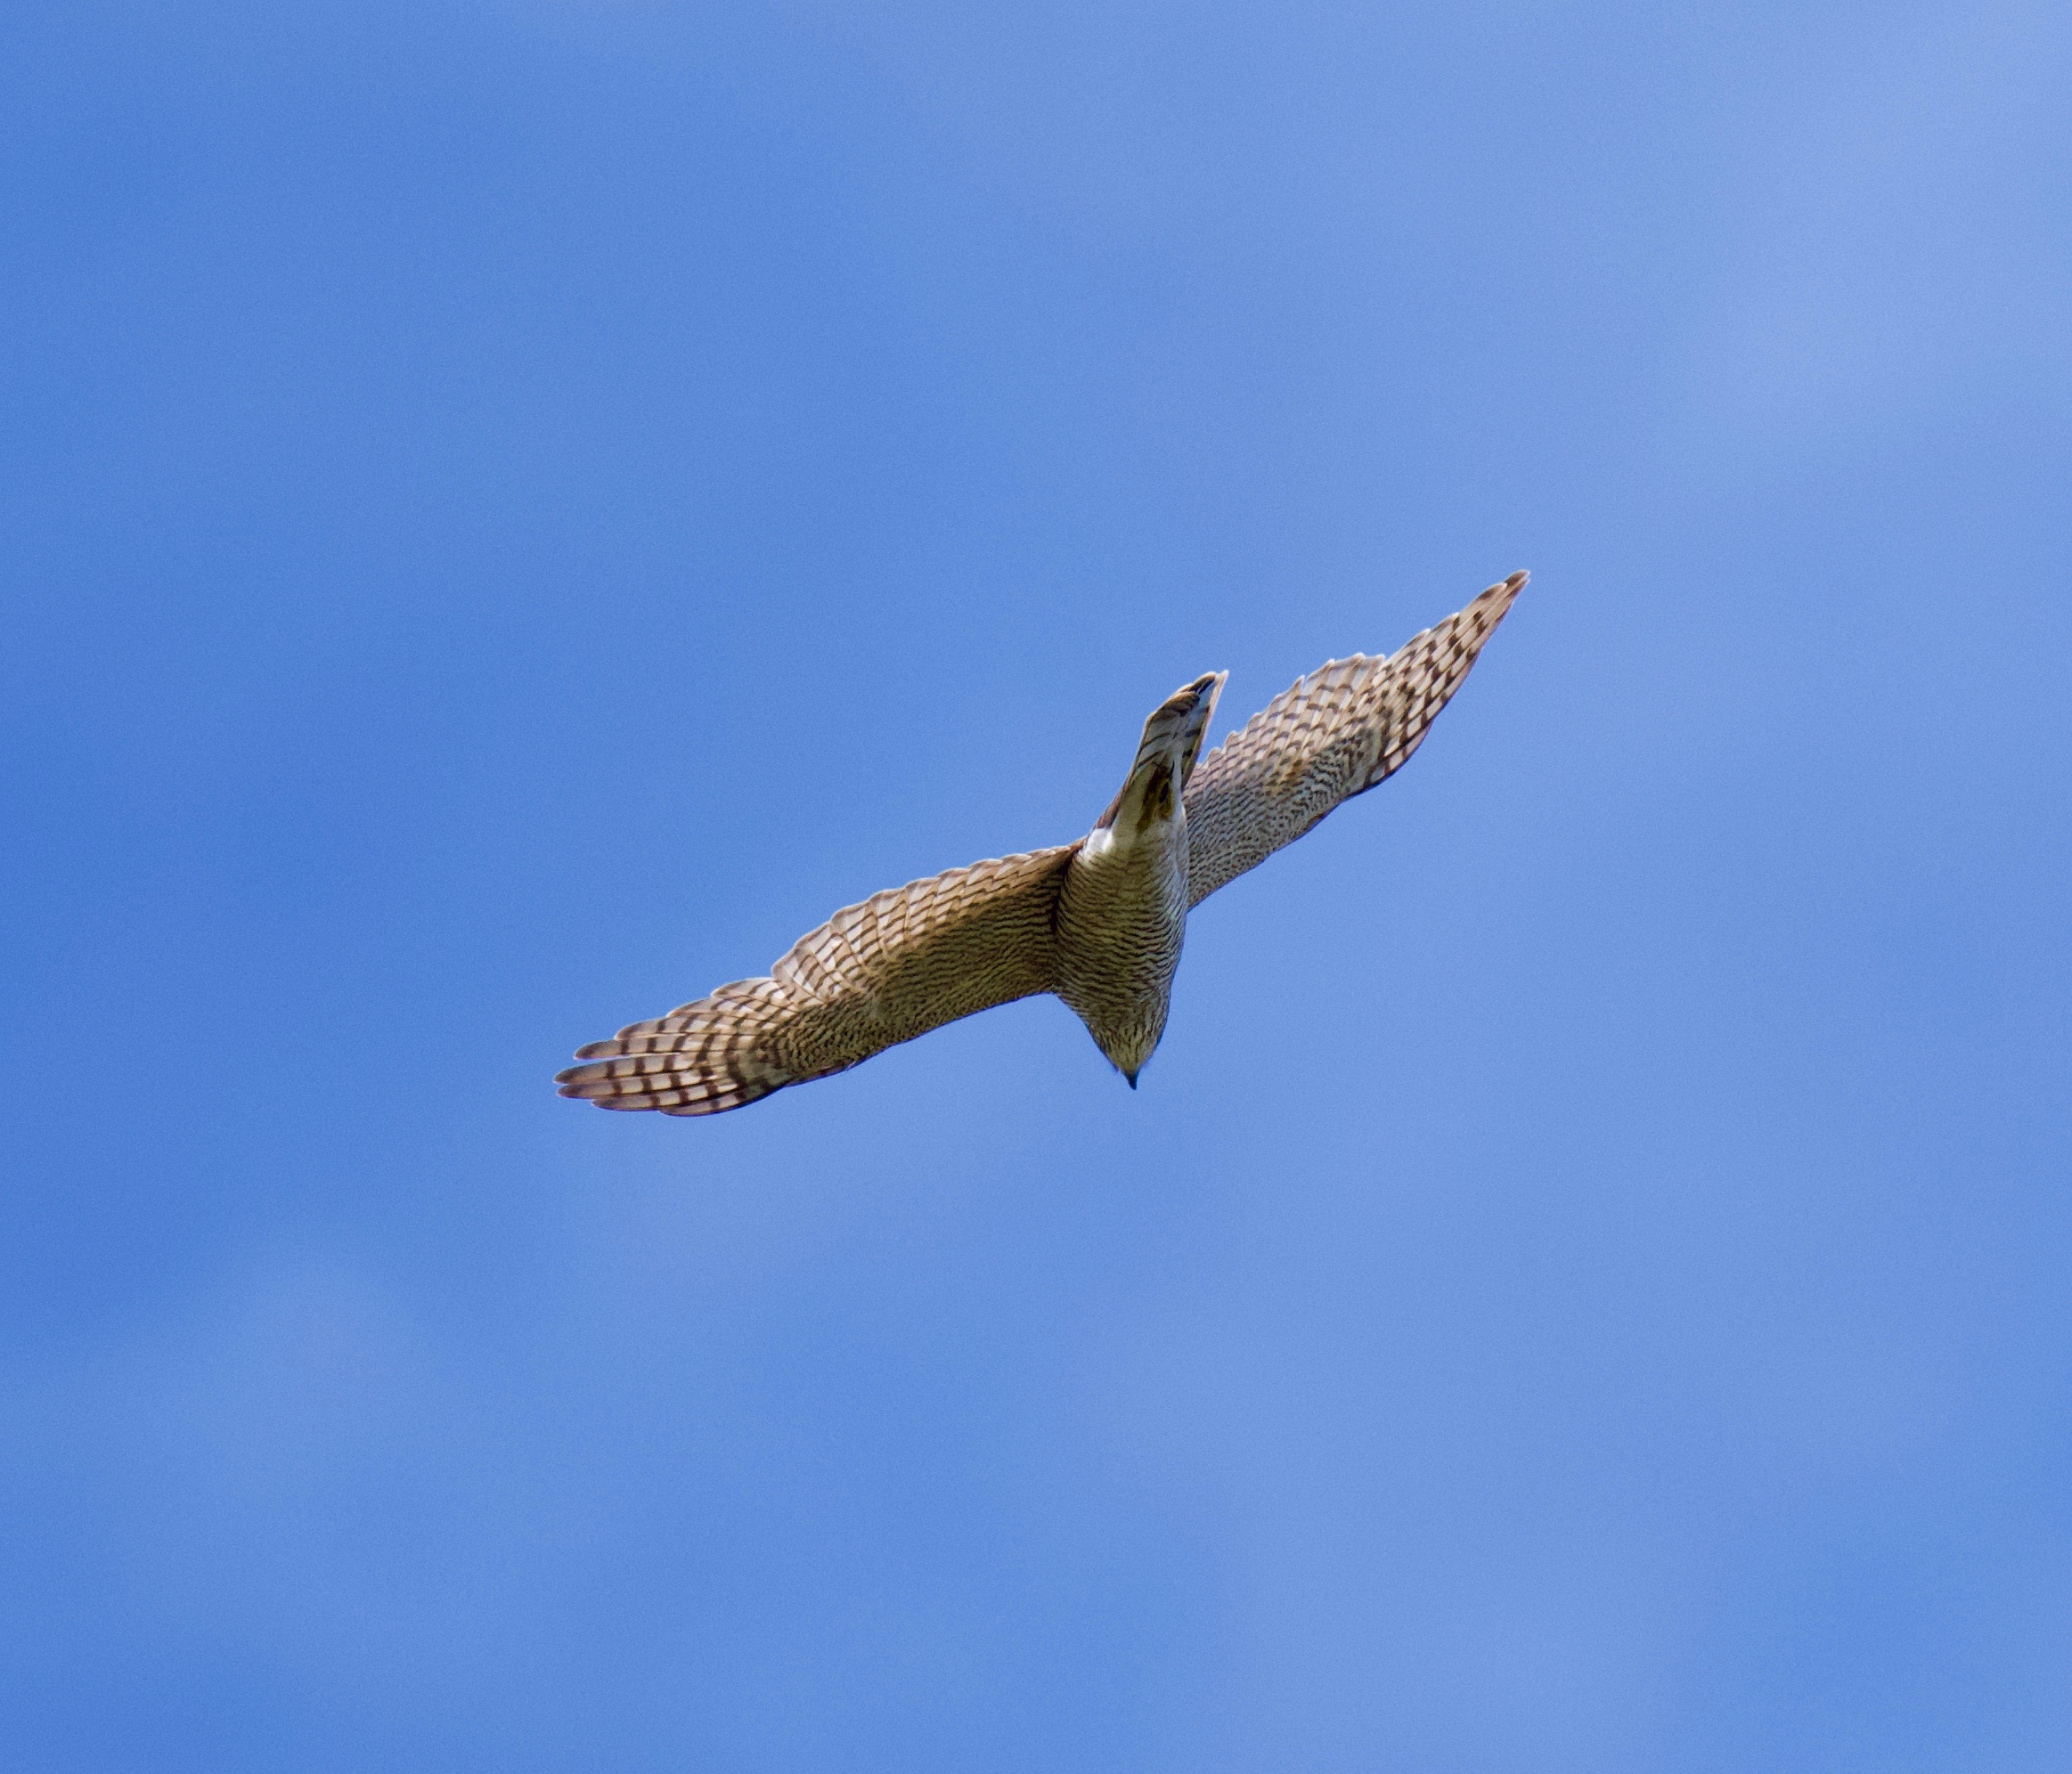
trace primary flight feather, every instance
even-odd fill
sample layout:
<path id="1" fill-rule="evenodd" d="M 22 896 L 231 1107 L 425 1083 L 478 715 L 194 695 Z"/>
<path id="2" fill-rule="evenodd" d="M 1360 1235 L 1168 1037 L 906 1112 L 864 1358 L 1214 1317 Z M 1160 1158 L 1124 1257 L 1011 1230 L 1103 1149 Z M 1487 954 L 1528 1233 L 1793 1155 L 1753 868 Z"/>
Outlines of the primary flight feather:
<path id="1" fill-rule="evenodd" d="M 738 1107 L 785 1086 L 827 1076 L 950 1021 L 1027 996 L 1055 992 L 1083 1019 L 1098 1046 L 1132 1085 L 1161 1038 L 1189 909 L 1309 829 L 1342 802 L 1379 784 L 1409 758 L 1528 580 L 1518 572 L 1390 655 L 1333 661 L 1301 679 L 1206 757 L 1198 755 L 1226 674 L 1210 673 L 1182 688 L 1150 715 L 1125 785 L 1090 833 L 1073 843 L 976 864 L 873 895 L 798 940 L 764 978 L 744 980 L 581 1050 L 558 1079 L 561 1094 L 609 1108 L 697 1116 Z"/>

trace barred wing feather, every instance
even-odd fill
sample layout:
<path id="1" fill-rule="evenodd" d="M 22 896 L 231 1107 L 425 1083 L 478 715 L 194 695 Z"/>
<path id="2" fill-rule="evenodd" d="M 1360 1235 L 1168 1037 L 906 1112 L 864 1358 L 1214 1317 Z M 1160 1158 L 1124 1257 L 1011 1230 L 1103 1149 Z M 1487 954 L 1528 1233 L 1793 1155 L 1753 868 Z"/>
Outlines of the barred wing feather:
<path id="1" fill-rule="evenodd" d="M 1076 843 L 976 864 L 873 895 L 798 940 L 765 977 L 734 982 L 662 1017 L 633 1024 L 577 1052 L 580 1063 L 558 1075 L 560 1094 L 616 1110 L 655 1110 L 676 1115 L 708 1114 L 740 1106 L 786 1086 L 827 1076 L 950 1021 L 1056 987 L 1056 913 L 1059 889 Z"/>
<path id="2" fill-rule="evenodd" d="M 1183 793 L 1189 837 L 1189 907 L 1312 828 L 1342 802 L 1380 784 L 1412 755 L 1437 714 L 1464 680 L 1483 646 L 1528 581 L 1521 572 L 1489 588 L 1459 612 L 1415 637 L 1391 656 L 1335 660 L 1300 680 L 1197 765 Z"/>

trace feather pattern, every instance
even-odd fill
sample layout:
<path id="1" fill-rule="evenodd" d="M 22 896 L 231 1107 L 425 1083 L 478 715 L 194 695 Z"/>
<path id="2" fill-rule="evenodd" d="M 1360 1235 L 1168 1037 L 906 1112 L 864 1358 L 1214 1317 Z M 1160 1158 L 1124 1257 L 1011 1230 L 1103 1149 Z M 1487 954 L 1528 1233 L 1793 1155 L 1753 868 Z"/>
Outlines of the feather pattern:
<path id="1" fill-rule="evenodd" d="M 563 1095 L 591 1100 L 601 1107 L 695 1115 L 738 1107 L 781 1087 L 847 1069 L 883 1049 L 978 1011 L 1056 988 L 1056 907 L 1074 844 L 979 863 L 874 895 L 800 939 L 764 978 L 737 981 L 657 1019 L 631 1024 L 610 1039 L 586 1046 L 557 1080 Z"/>
<path id="2" fill-rule="evenodd" d="M 1184 793 L 1189 847 L 1189 907 L 1309 831 L 1342 802 L 1377 785 L 1407 761 L 1469 671 L 1487 639 L 1528 581 L 1521 572 L 1491 587 L 1456 614 L 1415 636 L 1391 656 L 1334 660 L 1299 680 L 1199 762 Z"/>
<path id="3" fill-rule="evenodd" d="M 1343 801 L 1379 784 L 1410 757 L 1526 582 L 1521 572 L 1387 656 L 1334 660 L 1301 680 L 1205 758 L 1199 748 L 1225 679 L 1211 672 L 1182 688 L 1151 714 L 1124 787 L 1086 837 L 1066 845 L 979 863 L 871 896 L 799 940 L 764 977 L 741 981 L 578 1051 L 578 1063 L 558 1075 L 561 1094 L 608 1108 L 701 1116 L 738 1107 L 786 1086 L 834 1073 L 950 1021 L 1026 996 L 1055 992 L 1080 1015 L 1099 1046 L 1132 1084 L 1162 1037 L 1190 907 L 1309 830 Z"/>

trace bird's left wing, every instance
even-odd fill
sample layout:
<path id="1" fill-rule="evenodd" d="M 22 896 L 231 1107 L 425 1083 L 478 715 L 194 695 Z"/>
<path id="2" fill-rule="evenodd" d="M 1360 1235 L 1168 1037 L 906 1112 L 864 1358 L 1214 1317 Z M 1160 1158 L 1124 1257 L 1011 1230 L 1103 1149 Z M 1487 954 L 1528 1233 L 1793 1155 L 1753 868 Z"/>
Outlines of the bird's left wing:
<path id="1" fill-rule="evenodd" d="M 1456 614 L 1416 636 L 1385 659 L 1359 655 L 1330 663 L 1297 682 L 1197 765 L 1183 793 L 1189 839 L 1189 907 L 1312 827 L 1342 801 L 1378 785 L 1409 758 L 1436 716 L 1464 679 L 1487 639 L 1528 580 L 1522 571 L 1489 588 Z"/>
<path id="2" fill-rule="evenodd" d="M 741 1106 L 777 1089 L 844 1070 L 884 1049 L 977 1011 L 1054 989 L 1057 894 L 1075 844 L 978 863 L 886 891 L 844 909 L 793 946 L 766 977 L 733 982 L 663 1017 L 630 1025 L 614 1038 L 579 1049 L 581 1063 L 559 1074 L 559 1094 L 616 1110 L 656 1110 L 677 1115 L 707 1114 Z"/>

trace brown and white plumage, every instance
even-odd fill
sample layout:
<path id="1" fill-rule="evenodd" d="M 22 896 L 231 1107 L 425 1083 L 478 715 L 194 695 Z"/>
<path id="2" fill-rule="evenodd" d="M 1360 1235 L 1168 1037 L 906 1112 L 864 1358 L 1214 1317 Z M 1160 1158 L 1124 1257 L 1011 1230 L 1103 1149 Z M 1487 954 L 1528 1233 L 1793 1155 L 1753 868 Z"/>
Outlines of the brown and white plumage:
<path id="1" fill-rule="evenodd" d="M 765 978 L 743 981 L 578 1051 L 579 1063 L 559 1075 L 561 1094 L 610 1108 L 696 1116 L 736 1108 L 786 1086 L 835 1073 L 937 1026 L 1002 1003 L 1051 991 L 1070 1005 L 1131 1086 L 1161 1037 L 1189 908 L 1309 829 L 1342 802 L 1379 784 L 1410 757 L 1528 579 L 1520 572 L 1388 656 L 1335 660 L 1300 680 L 1205 758 L 1198 755 L 1224 677 L 1210 673 L 1179 690 L 1150 716 L 1125 785 L 1090 833 L 1072 844 L 980 863 L 873 895 L 798 940 Z"/>
<path id="2" fill-rule="evenodd" d="M 1333 661 L 1299 680 L 1201 762 L 1187 788 L 1185 801 L 1190 842 L 1189 907 L 1313 827 L 1342 802 L 1377 785 L 1407 761 L 1528 580 L 1522 571 L 1489 588 L 1460 611 L 1415 636 L 1391 655 Z"/>

